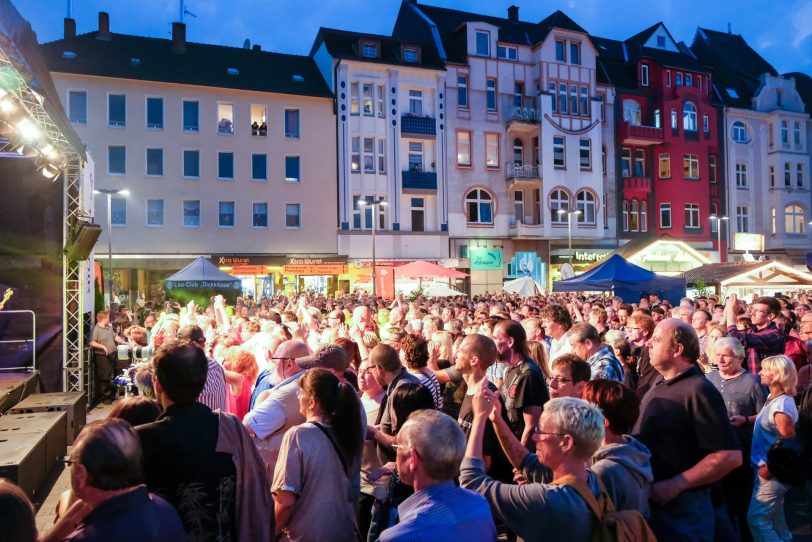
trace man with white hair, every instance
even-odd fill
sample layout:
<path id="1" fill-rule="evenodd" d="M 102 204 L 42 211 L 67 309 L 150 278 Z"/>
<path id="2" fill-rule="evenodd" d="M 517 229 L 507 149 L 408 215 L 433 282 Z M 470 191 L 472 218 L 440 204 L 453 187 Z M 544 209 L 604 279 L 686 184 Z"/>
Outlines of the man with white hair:
<path id="1" fill-rule="evenodd" d="M 459 466 L 465 451 L 465 437 L 456 422 L 446 414 L 432 410 L 421 410 L 413 414 L 398 433 L 395 446 L 398 474 L 402 482 L 414 488 L 415 492 L 398 506 L 399 523 L 381 533 L 381 542 L 392 542 L 418 540 L 464 540 L 468 542 L 490 542 L 496 539 L 496 529 L 486 500 L 475 493 L 455 486 L 453 478 L 459 473 Z"/>

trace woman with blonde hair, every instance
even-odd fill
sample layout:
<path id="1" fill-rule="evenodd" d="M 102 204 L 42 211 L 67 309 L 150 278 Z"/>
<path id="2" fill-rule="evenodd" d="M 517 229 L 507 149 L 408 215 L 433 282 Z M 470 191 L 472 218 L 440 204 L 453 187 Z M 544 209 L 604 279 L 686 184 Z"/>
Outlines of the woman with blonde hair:
<path id="1" fill-rule="evenodd" d="M 547 350 L 544 345 L 539 341 L 531 340 L 527 342 L 529 356 L 539 367 L 545 380 L 549 379 L 551 375 Z"/>
<path id="2" fill-rule="evenodd" d="M 754 540 L 791 540 L 792 536 L 787 525 L 783 508 L 785 495 L 789 487 L 778 480 L 770 473 L 767 463 L 767 453 L 771 446 L 780 438 L 791 438 L 795 436 L 795 425 L 798 420 L 798 412 L 793 398 L 797 385 L 797 372 L 793 362 L 788 356 L 780 355 L 766 358 L 762 361 L 759 374 L 762 385 L 768 387 L 769 394 L 766 402 L 756 418 L 750 459 L 756 470 L 755 483 L 747 518 Z"/>
<path id="3" fill-rule="evenodd" d="M 429 350 L 430 354 L 435 356 L 435 358 L 438 362 L 438 365 L 442 366 L 443 361 L 450 363 L 452 356 L 453 342 L 449 333 L 444 331 L 437 331 L 432 334 L 430 343 L 429 344 Z M 436 350 L 436 355 L 434 354 Z"/>

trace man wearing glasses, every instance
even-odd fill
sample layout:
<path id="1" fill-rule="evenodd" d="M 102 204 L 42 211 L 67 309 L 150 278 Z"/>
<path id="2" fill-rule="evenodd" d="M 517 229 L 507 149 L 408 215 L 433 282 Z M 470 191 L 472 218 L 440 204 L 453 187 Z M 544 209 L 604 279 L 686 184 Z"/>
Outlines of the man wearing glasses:
<path id="1" fill-rule="evenodd" d="M 785 339 L 783 331 L 779 329 L 773 321 L 781 311 L 781 306 L 776 298 L 768 296 L 759 297 L 754 300 L 750 308 L 750 316 L 753 327 L 749 329 L 740 330 L 736 328 L 738 301 L 736 295 L 731 293 L 726 304 L 724 314 L 728 329 L 728 336 L 736 338 L 744 345 L 746 350 L 745 367 L 754 374 L 758 375 L 761 367 L 761 361 L 767 357 L 785 354 Z"/>

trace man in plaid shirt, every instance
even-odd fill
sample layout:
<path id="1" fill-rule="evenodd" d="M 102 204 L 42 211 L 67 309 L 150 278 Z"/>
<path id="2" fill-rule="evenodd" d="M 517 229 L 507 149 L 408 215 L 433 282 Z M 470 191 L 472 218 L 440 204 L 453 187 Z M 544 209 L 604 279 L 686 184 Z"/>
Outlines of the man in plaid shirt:
<path id="1" fill-rule="evenodd" d="M 761 367 L 761 361 L 767 357 L 785 354 L 785 337 L 783 331 L 779 329 L 773 321 L 781 310 L 781 304 L 773 297 L 766 296 L 756 298 L 750 306 L 750 317 L 753 325 L 751 329 L 740 330 L 736 328 L 736 309 L 738 304 L 736 294 L 731 294 L 725 307 L 724 316 L 728 326 L 728 336 L 738 339 L 746 349 L 746 366 L 753 374 L 758 375 Z"/>

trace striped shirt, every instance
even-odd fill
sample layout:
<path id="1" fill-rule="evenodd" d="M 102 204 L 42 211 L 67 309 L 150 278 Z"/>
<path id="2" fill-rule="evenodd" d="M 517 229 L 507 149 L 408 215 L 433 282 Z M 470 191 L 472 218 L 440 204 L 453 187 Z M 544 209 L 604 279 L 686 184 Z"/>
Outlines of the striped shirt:
<path id="1" fill-rule="evenodd" d="M 769 356 L 782 355 L 785 353 L 785 336 L 778 328 L 774 322 L 770 322 L 770 324 L 760 330 L 755 327 L 750 329 L 742 330 L 737 329 L 736 326 L 729 326 L 727 336 L 738 339 L 742 344 L 746 350 L 746 368 L 753 374 L 758 375 L 761 367 L 761 361 Z"/>
<path id="2" fill-rule="evenodd" d="M 443 406 L 443 400 L 442 393 L 438 379 L 430 370 L 419 369 L 418 372 L 412 374 L 417 377 L 420 382 L 420 384 L 427 388 L 431 393 L 436 410 L 441 410 Z"/>
<path id="3" fill-rule="evenodd" d="M 211 358 L 208 358 L 208 366 L 206 382 L 203 389 L 198 397 L 197 401 L 213 410 L 218 410 L 225 411 L 226 407 L 227 393 L 228 391 L 226 385 L 224 370 L 221 365 Z"/>

